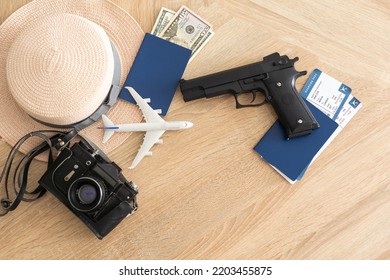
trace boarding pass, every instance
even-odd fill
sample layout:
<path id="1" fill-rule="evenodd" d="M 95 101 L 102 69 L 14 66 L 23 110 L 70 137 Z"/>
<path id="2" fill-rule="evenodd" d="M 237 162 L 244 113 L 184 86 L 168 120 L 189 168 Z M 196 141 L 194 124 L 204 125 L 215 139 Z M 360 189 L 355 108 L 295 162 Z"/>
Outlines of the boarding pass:
<path id="1" fill-rule="evenodd" d="M 351 94 L 351 88 L 330 76 L 318 69 L 315 69 L 310 76 L 301 92 L 301 96 L 307 100 L 332 119 L 342 128 L 348 123 L 361 107 L 362 103 Z"/>

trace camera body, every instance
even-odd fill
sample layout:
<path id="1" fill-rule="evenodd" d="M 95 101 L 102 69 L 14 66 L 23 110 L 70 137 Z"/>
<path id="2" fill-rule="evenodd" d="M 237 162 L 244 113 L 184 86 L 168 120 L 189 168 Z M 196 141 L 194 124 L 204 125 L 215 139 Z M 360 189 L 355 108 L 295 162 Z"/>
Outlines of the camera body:
<path id="1" fill-rule="evenodd" d="M 86 224 L 100 240 L 117 226 L 123 219 L 134 212 L 137 208 L 136 198 L 137 192 L 137 188 L 135 184 L 126 180 L 120 169 L 115 163 L 110 161 L 104 153 L 97 148 L 93 147 L 84 141 L 80 141 L 69 147 L 62 149 L 55 161 L 51 164 L 46 172 L 39 180 L 39 184 L 53 194 Z"/>

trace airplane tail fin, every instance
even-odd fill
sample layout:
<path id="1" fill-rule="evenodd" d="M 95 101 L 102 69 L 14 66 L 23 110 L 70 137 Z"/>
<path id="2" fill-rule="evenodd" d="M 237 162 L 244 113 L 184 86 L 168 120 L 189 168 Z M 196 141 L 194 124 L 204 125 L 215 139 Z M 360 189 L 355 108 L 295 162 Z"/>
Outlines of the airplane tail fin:
<path id="1" fill-rule="evenodd" d="M 105 131 L 103 137 L 103 143 L 105 143 L 111 138 L 115 131 L 116 130 L 109 129 L 105 129 Z M 102 118 L 103 122 L 105 127 L 113 126 L 114 125 L 110 119 L 105 115 L 103 113 Z"/>

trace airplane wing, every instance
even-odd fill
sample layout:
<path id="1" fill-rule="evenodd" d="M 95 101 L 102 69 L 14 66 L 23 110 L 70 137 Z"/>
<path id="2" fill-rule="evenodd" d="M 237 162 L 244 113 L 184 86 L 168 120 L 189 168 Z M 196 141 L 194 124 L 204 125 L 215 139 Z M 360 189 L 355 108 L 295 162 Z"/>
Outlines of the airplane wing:
<path id="1" fill-rule="evenodd" d="M 144 156 L 149 155 L 151 155 L 151 152 L 149 151 L 155 143 L 157 143 L 162 135 L 165 131 L 166 130 L 155 130 L 153 131 L 148 131 L 145 133 L 144 140 L 137 154 L 130 167 L 130 169 L 131 169 L 135 168 L 138 163 L 142 160 Z"/>
<path id="2" fill-rule="evenodd" d="M 159 116 L 158 112 L 161 112 L 161 110 L 155 110 L 147 103 L 150 102 L 150 99 L 144 99 L 131 87 L 126 87 L 126 88 L 130 93 L 143 113 L 144 118 L 146 122 L 166 122 Z"/>

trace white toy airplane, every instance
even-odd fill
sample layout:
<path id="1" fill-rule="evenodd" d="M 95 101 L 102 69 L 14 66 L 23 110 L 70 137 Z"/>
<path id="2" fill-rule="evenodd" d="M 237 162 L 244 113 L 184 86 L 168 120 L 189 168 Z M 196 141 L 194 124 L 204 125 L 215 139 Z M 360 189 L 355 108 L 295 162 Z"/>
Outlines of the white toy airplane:
<path id="1" fill-rule="evenodd" d="M 104 123 L 104 127 L 99 127 L 100 129 L 104 129 L 105 131 L 103 138 L 103 143 L 107 142 L 115 132 L 127 132 L 146 131 L 143 143 L 138 152 L 130 167 L 132 170 L 142 160 L 144 156 L 151 156 L 152 152 L 149 151 L 154 144 L 164 142 L 160 138 L 166 130 L 178 130 L 190 128 L 194 125 L 190 122 L 184 121 L 166 121 L 157 114 L 162 110 L 154 110 L 149 106 L 150 99 L 144 99 L 131 87 L 125 87 L 130 93 L 143 113 L 144 118 L 146 122 L 142 123 L 122 124 L 118 124 L 114 125 L 106 115 L 101 115 Z"/>

